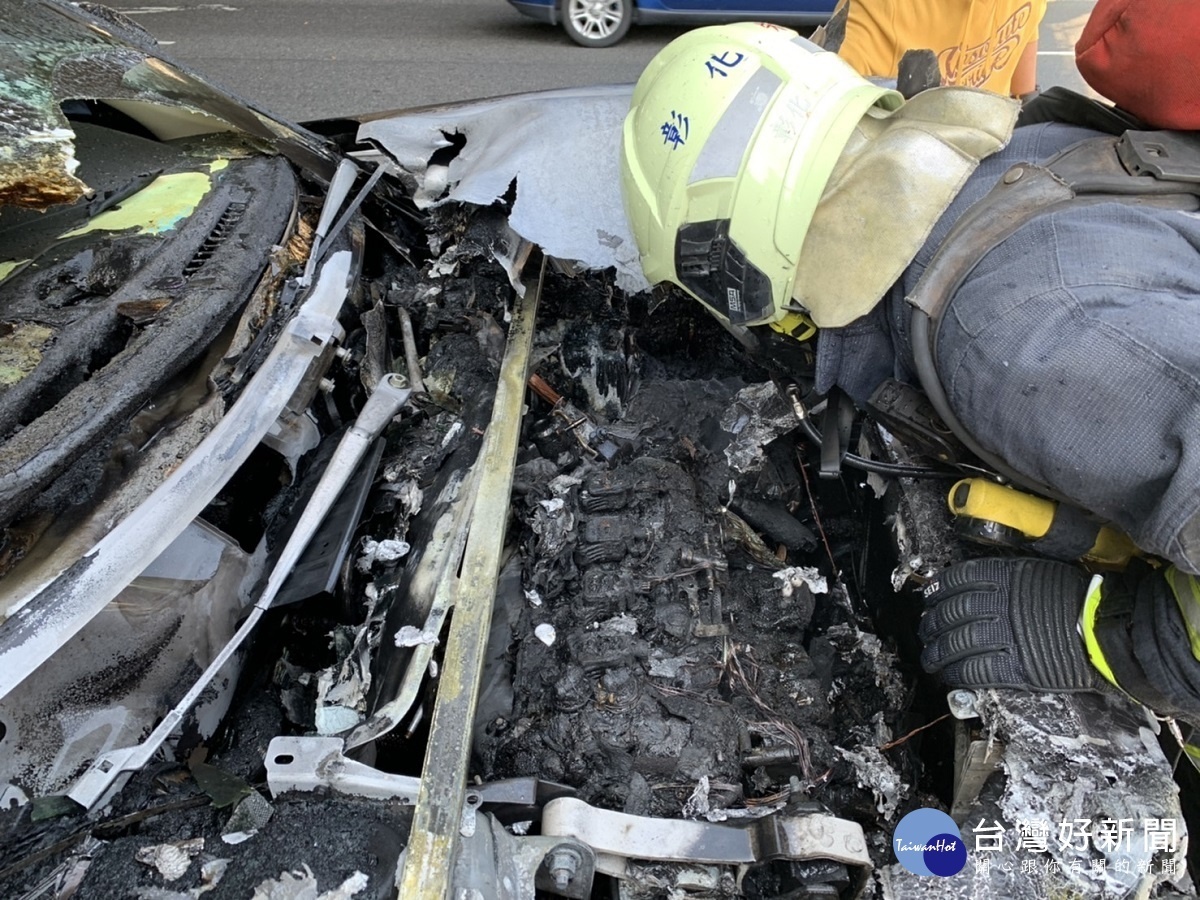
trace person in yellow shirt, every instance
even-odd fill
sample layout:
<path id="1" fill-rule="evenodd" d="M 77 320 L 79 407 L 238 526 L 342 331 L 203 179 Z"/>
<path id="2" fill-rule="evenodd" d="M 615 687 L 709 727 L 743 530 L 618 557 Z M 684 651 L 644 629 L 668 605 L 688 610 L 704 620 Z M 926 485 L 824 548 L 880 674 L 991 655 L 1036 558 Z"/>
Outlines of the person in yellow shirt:
<path id="1" fill-rule="evenodd" d="M 1004 95 L 1020 97 L 1036 90 L 1036 61 L 1038 28 L 1046 10 L 1047 0 L 841 0 L 834 15 L 834 22 L 844 15 L 844 36 L 839 47 L 829 46 L 864 76 L 894 78 L 905 51 L 927 49 L 935 52 L 943 84 L 982 88 Z"/>

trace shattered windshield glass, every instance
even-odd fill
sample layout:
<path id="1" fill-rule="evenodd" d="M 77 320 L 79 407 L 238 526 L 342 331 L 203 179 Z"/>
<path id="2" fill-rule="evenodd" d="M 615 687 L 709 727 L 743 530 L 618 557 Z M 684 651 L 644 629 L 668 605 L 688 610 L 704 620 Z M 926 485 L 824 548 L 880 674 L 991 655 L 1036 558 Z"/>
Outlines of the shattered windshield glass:
<path id="1" fill-rule="evenodd" d="M 4 40 L 0 42 L 0 137 L 7 150 L 0 158 L 0 203 L 38 208 L 79 199 L 88 189 L 75 175 L 74 134 L 60 104 L 71 99 L 105 100 L 115 106 L 149 104 L 158 108 L 154 126 L 160 138 L 234 129 L 278 144 L 283 153 L 291 152 L 297 161 L 331 175 L 330 154 L 317 140 L 212 90 L 203 80 L 153 56 L 156 45 L 152 37 L 129 19 L 107 12 L 104 19 L 83 19 L 72 5 L 13 0 L 4 11 Z"/>

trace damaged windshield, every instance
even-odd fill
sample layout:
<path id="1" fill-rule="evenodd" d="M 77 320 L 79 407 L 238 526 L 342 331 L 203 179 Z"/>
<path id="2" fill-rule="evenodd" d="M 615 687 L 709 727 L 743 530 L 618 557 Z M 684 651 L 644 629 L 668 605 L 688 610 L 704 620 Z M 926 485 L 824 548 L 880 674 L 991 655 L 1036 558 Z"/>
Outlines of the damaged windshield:
<path id="1" fill-rule="evenodd" d="M 198 77 L 154 56 L 157 43 L 137 24 L 98 5 L 83 4 L 84 15 L 71 4 L 16 0 L 5 8 L 4 39 L 0 47 L 0 131 L 7 150 L 0 162 L 0 203 L 36 209 L 81 198 L 89 189 L 76 175 L 74 133 L 62 105 L 68 101 L 99 101 L 138 120 L 160 140 L 236 129 L 269 142 L 301 163 L 331 175 L 330 154 L 317 140 L 215 90 Z"/>

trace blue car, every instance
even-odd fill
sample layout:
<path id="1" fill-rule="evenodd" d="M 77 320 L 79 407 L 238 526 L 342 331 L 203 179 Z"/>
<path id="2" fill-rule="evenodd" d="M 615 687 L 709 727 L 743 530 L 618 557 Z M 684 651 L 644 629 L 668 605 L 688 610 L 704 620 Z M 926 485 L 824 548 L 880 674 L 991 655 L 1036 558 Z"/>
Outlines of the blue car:
<path id="1" fill-rule="evenodd" d="M 635 21 L 640 24 L 674 24 L 699 25 L 750 20 L 759 20 L 794 26 L 810 26 L 820 24 L 829 18 L 838 0 L 745 0 L 587 0 L 508 0 L 523 14 L 554 25 L 560 24 L 573 41 L 585 47 L 609 47 L 620 41 Z"/>

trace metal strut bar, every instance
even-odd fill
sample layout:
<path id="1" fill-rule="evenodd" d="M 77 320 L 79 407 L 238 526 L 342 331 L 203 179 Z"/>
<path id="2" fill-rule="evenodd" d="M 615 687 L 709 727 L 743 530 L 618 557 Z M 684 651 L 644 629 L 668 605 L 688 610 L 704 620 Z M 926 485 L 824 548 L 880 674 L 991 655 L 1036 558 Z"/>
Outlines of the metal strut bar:
<path id="1" fill-rule="evenodd" d="M 793 815 L 770 815 L 739 826 L 690 820 L 674 820 L 645 817 L 597 808 L 575 798 L 564 797 L 551 800 L 544 806 L 541 831 L 544 836 L 569 837 L 592 848 L 596 854 L 596 870 L 621 878 L 626 877 L 626 860 L 633 859 L 681 863 L 745 866 L 776 860 L 832 860 L 850 867 L 856 877 L 850 896 L 858 897 L 869 880 L 872 863 L 861 824 L 824 813 Z"/>
<path id="2" fill-rule="evenodd" d="M 272 605 L 281 588 L 370 445 L 399 412 L 411 393 L 396 374 L 382 378 L 369 397 L 354 424 L 343 436 L 268 578 L 265 589 L 244 622 L 175 706 L 140 745 L 111 750 L 99 757 L 67 794 L 85 808 L 91 808 L 107 796 L 114 785 L 124 774 L 144 766 L 184 718 L 186 714 L 253 631 L 264 614 Z"/>
<path id="3" fill-rule="evenodd" d="M 539 262 L 537 279 L 525 282 L 525 296 L 516 298 L 492 414 L 482 449 L 478 490 L 457 588 L 457 597 L 443 665 L 399 894 L 403 898 L 449 898 L 459 839 L 474 718 L 508 518 L 511 491 L 536 314 L 545 271 L 545 258 Z"/>

